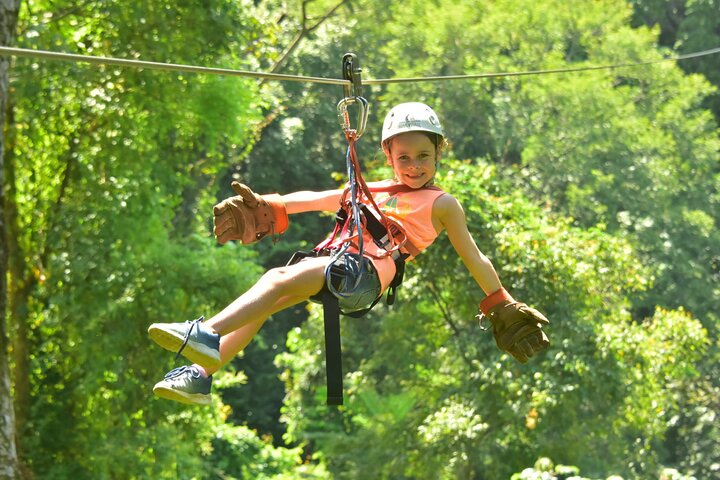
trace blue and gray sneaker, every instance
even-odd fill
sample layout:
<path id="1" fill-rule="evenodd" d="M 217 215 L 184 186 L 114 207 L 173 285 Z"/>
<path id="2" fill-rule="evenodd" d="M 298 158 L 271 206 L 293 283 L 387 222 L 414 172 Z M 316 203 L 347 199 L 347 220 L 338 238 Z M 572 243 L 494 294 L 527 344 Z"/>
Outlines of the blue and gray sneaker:
<path id="1" fill-rule="evenodd" d="M 159 397 L 187 404 L 202 405 L 209 405 L 211 402 L 211 394 L 212 376 L 208 377 L 203 376 L 196 366 L 182 366 L 172 370 L 165 375 L 164 379 L 156 384 L 153 389 L 154 394 Z"/>
<path id="2" fill-rule="evenodd" d="M 156 323 L 149 326 L 148 331 L 150 338 L 163 348 L 177 353 L 176 360 L 181 354 L 191 361 L 205 368 L 213 368 L 219 366 L 220 362 L 219 346 L 220 342 L 220 335 L 203 324 L 204 316 L 198 319 L 181 323 Z"/>

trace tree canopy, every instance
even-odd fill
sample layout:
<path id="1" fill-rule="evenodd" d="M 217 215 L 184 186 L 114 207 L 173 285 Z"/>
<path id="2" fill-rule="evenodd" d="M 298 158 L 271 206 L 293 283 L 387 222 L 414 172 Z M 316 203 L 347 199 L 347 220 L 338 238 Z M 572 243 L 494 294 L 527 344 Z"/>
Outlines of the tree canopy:
<path id="1" fill-rule="evenodd" d="M 336 119 L 341 87 L 15 58 L 10 61 L 3 130 L 3 238 L 8 260 L 5 323 L 10 344 L 0 352 L 12 374 L 12 398 L 19 458 L 27 478 L 476 478 L 714 478 L 720 468 L 718 314 L 720 307 L 720 155 L 718 54 L 692 60 L 573 73 L 472 80 L 364 86 L 372 110 L 368 130 L 358 145 L 368 181 L 391 175 L 378 144 L 384 112 L 400 101 L 423 101 L 438 111 L 452 146 L 439 165 L 438 184 L 462 202 L 471 233 L 513 295 L 544 312 L 550 320 L 551 350 L 523 366 L 501 352 L 474 317 L 483 295 L 443 235 L 409 267 L 395 307 L 378 306 L 365 318 L 342 321 L 346 406 L 326 407 L 321 307 L 301 305 L 274 315 L 246 351 L 216 376 L 212 407 L 188 407 L 152 397 L 151 387 L 174 363 L 171 355 L 151 345 L 145 332 L 150 323 L 210 316 L 248 288 L 267 268 L 285 263 L 293 250 L 311 248 L 332 227 L 332 216 L 297 214 L 279 243 L 217 246 L 211 235 L 211 209 L 217 200 L 231 195 L 230 180 L 239 178 L 260 193 L 334 189 L 344 181 L 345 142 Z M 359 0 L 133 2 L 22 1 L 13 45 L 23 48 L 313 76 L 339 77 L 341 56 L 350 50 L 360 57 L 363 78 L 390 78 L 538 70 L 641 62 L 720 46 L 718 0 L 537 2 L 527 0 L 378 2 Z"/>

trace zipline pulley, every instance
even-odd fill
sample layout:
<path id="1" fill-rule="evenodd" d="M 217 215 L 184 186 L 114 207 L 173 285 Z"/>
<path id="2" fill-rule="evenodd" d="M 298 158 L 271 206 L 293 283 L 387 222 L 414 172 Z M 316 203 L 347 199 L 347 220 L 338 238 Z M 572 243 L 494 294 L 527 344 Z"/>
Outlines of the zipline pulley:
<path id="1" fill-rule="evenodd" d="M 351 85 L 343 85 L 344 95 L 346 97 L 362 97 L 362 84 L 361 75 L 362 69 L 361 69 L 356 55 L 352 53 L 346 53 L 343 57 L 342 61 L 343 79 L 350 81 Z"/>
<path id="2" fill-rule="evenodd" d="M 350 81 L 350 85 L 343 85 L 344 98 L 339 101 L 337 107 L 340 124 L 346 135 L 353 129 L 356 133 L 355 138 L 361 137 L 365 130 L 369 111 L 367 101 L 362 95 L 362 90 L 361 69 L 356 55 L 352 53 L 347 53 L 343 56 L 342 67 L 343 79 Z M 358 111 L 356 128 L 352 128 L 348 107 L 353 104 L 357 106 Z"/>

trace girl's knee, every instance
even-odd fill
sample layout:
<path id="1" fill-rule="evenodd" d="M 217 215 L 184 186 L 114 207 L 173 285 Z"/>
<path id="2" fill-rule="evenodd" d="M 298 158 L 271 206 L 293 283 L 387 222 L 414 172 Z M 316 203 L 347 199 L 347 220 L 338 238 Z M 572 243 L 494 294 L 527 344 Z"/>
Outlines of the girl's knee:
<path id="1" fill-rule="evenodd" d="M 265 283 L 267 283 L 275 287 L 279 287 L 288 282 L 290 276 L 287 267 L 277 267 L 268 270 L 264 273 L 261 280 Z"/>
<path id="2" fill-rule="evenodd" d="M 300 294 L 310 296 L 320 289 L 324 280 L 324 266 L 316 261 L 317 265 L 310 262 L 303 262 L 298 264 L 273 268 L 266 271 L 261 280 L 265 284 L 279 292 L 290 295 L 298 295 Z M 317 283 L 317 289 L 314 287 Z"/>

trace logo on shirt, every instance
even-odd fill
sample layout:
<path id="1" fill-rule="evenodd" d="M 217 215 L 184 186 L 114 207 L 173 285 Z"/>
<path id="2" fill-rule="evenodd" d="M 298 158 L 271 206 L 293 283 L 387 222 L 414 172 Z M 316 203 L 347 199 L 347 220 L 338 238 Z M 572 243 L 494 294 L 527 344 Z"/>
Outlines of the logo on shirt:
<path id="1" fill-rule="evenodd" d="M 403 218 L 411 213 L 412 208 L 409 200 L 400 196 L 396 195 L 391 196 L 385 201 L 379 204 L 381 210 L 386 213 L 392 213 L 395 217 Z"/>

